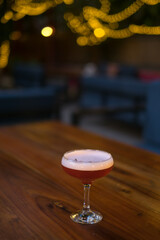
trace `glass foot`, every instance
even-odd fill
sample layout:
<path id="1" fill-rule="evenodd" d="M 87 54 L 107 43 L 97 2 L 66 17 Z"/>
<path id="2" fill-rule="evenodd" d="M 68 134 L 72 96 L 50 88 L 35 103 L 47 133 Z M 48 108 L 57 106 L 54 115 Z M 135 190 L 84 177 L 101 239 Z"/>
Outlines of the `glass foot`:
<path id="1" fill-rule="evenodd" d="M 70 216 L 70 217 L 74 222 L 82 224 L 93 224 L 97 223 L 101 221 L 103 217 L 99 212 L 95 211 L 88 210 L 90 211 L 79 211 L 75 213 L 72 213 Z"/>

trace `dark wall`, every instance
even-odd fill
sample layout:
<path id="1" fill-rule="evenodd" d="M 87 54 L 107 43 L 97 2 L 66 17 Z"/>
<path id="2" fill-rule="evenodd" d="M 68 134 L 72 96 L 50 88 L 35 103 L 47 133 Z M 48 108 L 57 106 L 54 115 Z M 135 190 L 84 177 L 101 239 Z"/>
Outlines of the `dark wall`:
<path id="1" fill-rule="evenodd" d="M 59 32 L 54 36 L 49 38 L 45 38 L 40 35 L 26 38 L 20 40 L 19 42 L 12 44 L 11 57 L 16 58 L 29 60 L 33 59 L 45 62 L 45 64 L 65 64 L 69 63 L 82 64 L 88 62 L 93 62 L 97 63 L 103 61 L 120 62 L 145 67 L 160 68 L 160 36 L 134 36 L 130 38 L 124 39 L 108 39 L 100 45 L 94 46 L 81 47 L 76 44 L 76 35 L 72 33 Z"/>

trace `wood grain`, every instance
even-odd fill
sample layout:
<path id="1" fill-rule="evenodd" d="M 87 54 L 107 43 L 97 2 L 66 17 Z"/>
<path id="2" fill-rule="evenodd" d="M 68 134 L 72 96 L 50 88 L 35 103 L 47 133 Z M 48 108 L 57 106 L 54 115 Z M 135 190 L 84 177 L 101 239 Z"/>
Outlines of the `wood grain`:
<path id="1" fill-rule="evenodd" d="M 82 131 L 77 128 L 65 125 L 58 122 L 40 122 L 30 124 L 5 127 L 0 128 L 0 240 L 24 239 L 53 240 L 76 239 L 99 240 L 103 239 L 110 240 L 160 240 L 160 156 L 149 152 L 138 149 Z M 91 207 L 99 211 L 103 214 L 103 221 L 95 225 L 90 226 L 77 224 L 72 222 L 69 217 L 70 213 L 82 207 L 83 191 L 81 183 L 77 180 L 64 173 L 60 164 L 63 153 L 69 150 L 82 148 L 102 149 L 111 152 L 115 161 L 115 166 L 111 173 L 107 176 L 94 182 L 91 191 Z"/>

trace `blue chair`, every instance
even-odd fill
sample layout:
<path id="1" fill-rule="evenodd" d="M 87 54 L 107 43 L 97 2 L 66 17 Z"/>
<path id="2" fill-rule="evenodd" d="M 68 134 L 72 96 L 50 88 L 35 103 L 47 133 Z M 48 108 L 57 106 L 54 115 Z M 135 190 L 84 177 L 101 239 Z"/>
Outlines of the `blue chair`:
<path id="1" fill-rule="evenodd" d="M 128 122 L 135 122 L 140 125 L 144 124 L 143 123 L 143 110 L 140 110 L 139 106 L 141 106 L 145 101 L 147 89 L 147 84 L 143 83 L 144 82 L 137 81 L 137 79 L 133 77 L 114 77 L 114 78 L 103 76 L 99 76 L 85 77 L 81 78 L 81 84 L 82 88 L 81 95 L 79 101 L 79 105 L 81 109 L 85 109 L 89 108 L 94 110 L 94 108 L 103 108 L 110 109 L 123 108 L 121 112 L 117 112 L 114 114 L 114 118 L 122 120 Z"/>
<path id="2" fill-rule="evenodd" d="M 144 143 L 140 145 L 140 147 L 160 154 L 160 81 L 157 81 L 150 83 L 148 89 L 147 100 L 146 111 L 146 115 L 145 119 L 146 119 L 144 127 L 143 135 L 144 139 Z"/>

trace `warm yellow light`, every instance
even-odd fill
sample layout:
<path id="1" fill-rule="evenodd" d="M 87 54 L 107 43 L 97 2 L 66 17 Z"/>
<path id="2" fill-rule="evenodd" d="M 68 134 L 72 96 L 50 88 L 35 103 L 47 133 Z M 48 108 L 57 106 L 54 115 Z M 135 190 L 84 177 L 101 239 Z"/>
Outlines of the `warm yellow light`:
<path id="1" fill-rule="evenodd" d="M 109 28 L 113 29 L 114 30 L 118 28 L 119 27 L 119 23 L 115 22 L 113 23 L 109 23 Z"/>
<path id="2" fill-rule="evenodd" d="M 48 27 L 44 27 L 41 31 L 42 36 L 47 37 L 51 36 L 53 33 L 53 29 L 52 28 L 47 26 Z"/>
<path id="3" fill-rule="evenodd" d="M 12 9 L 15 13 L 19 13 L 21 16 L 30 15 L 38 15 L 43 13 L 50 8 L 62 3 L 64 1 L 62 0 L 48 0 L 42 1 L 24 0 L 15 0 L 11 7 Z M 13 16 L 15 21 L 18 19 Z"/>
<path id="4" fill-rule="evenodd" d="M 67 22 L 67 24 L 71 30 L 79 35 L 77 39 L 77 44 L 82 46 L 89 45 L 94 45 L 99 44 L 104 41 L 108 38 L 112 38 L 119 39 L 127 38 L 135 34 L 160 35 L 160 26 L 154 26 L 150 27 L 146 26 L 129 25 L 127 28 L 119 29 L 119 23 L 124 20 L 128 18 L 138 11 L 144 4 L 151 5 L 155 5 L 160 3 L 160 0 L 134 0 L 128 7 L 117 13 L 111 14 L 110 12 L 111 4 L 111 0 L 100 0 L 101 7 L 99 8 L 88 6 L 83 7 L 82 13 L 78 16 L 76 16 L 70 12 L 65 14 L 64 17 Z"/>
<path id="5" fill-rule="evenodd" d="M 74 1 L 75 0 L 63 0 L 64 3 L 68 5 L 72 4 Z"/>
<path id="6" fill-rule="evenodd" d="M 68 12 L 64 14 L 64 19 L 67 21 L 71 21 L 74 17 L 74 15 L 72 13 Z"/>
<path id="7" fill-rule="evenodd" d="M 9 11 L 4 14 L 4 15 L 1 19 L 1 23 L 3 23 L 3 24 L 8 22 L 13 16 L 13 12 L 11 11 Z"/>
<path id="8" fill-rule="evenodd" d="M 93 45 L 98 44 L 98 40 L 95 36 L 94 34 L 91 34 L 89 38 L 90 41 Z"/>
<path id="9" fill-rule="evenodd" d="M 103 28 L 97 28 L 94 30 L 94 34 L 97 38 L 101 38 L 105 36 L 105 32 Z"/>
<path id="10" fill-rule="evenodd" d="M 11 11 L 9 11 L 5 13 L 4 17 L 6 20 L 10 20 L 13 16 L 13 12 Z"/>
<path id="11" fill-rule="evenodd" d="M 143 2 L 149 5 L 155 5 L 159 3 L 159 0 L 142 0 Z"/>
<path id="12" fill-rule="evenodd" d="M 88 21 L 88 23 L 90 26 L 90 27 L 94 29 L 101 28 L 102 24 L 100 23 L 98 19 L 94 18 L 90 18 Z"/>
<path id="13" fill-rule="evenodd" d="M 84 36 L 80 36 L 82 37 L 78 37 L 77 40 L 77 44 L 81 46 L 83 46 L 87 45 L 88 41 L 88 38 Z"/>
<path id="14" fill-rule="evenodd" d="M 12 18 L 13 21 L 17 21 L 25 16 L 26 15 L 18 12 L 14 14 Z"/>
<path id="15" fill-rule="evenodd" d="M 2 42 L 2 43 L 0 47 L 0 69 L 3 68 L 5 68 L 7 66 L 8 62 L 9 55 L 10 51 L 10 46 L 9 41 L 6 41 Z"/>
<path id="16" fill-rule="evenodd" d="M 101 11 L 102 11 L 106 13 L 108 13 L 110 10 L 110 6 L 111 4 L 109 0 L 100 0 L 101 4 L 101 9 L 100 7 Z"/>
<path id="17" fill-rule="evenodd" d="M 132 33 L 151 35 L 160 35 L 160 27 L 158 26 L 154 26 L 150 27 L 152 26 L 148 26 L 142 25 L 144 26 L 133 25 L 131 25 L 130 24 L 129 29 Z"/>
<path id="18" fill-rule="evenodd" d="M 77 19 L 79 18 L 74 18 L 70 21 L 70 25 L 73 27 L 79 27 L 80 23 L 81 22 Z"/>

